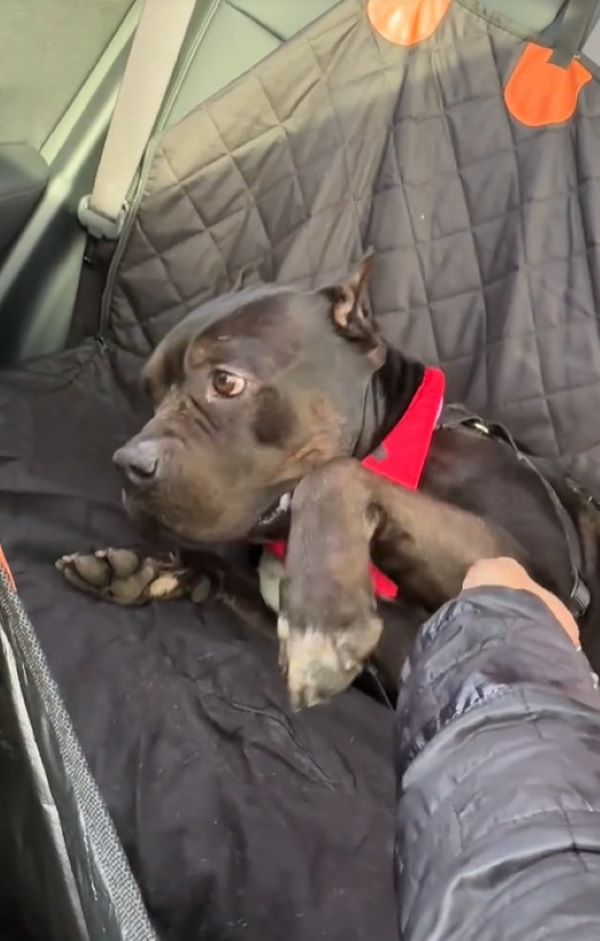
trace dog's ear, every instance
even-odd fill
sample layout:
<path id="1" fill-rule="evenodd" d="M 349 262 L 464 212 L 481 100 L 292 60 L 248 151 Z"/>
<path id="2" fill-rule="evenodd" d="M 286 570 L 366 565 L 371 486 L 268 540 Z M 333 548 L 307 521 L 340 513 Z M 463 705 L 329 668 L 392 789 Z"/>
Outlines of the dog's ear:
<path id="1" fill-rule="evenodd" d="M 368 307 L 368 300 L 366 296 L 366 285 L 373 266 L 373 253 L 369 252 L 363 258 L 353 273 L 344 283 L 326 288 L 323 292 L 331 303 L 330 313 L 335 328 L 348 339 L 362 342 L 370 350 L 379 348 L 380 344 L 376 328 Z"/>
<path id="2" fill-rule="evenodd" d="M 371 329 L 371 320 L 368 309 L 365 288 L 373 263 L 373 254 L 366 254 L 351 275 L 344 283 L 326 288 L 324 292 L 331 302 L 331 314 L 334 324 L 339 330 L 350 338 L 361 339 L 367 326 Z"/>
<path id="3" fill-rule="evenodd" d="M 372 255 L 368 254 L 360 263 L 353 273 L 343 284 L 332 287 L 327 292 L 333 302 L 331 312 L 334 323 L 343 333 L 357 338 L 362 334 L 364 326 L 370 319 L 366 305 L 365 288 L 373 263 Z"/>

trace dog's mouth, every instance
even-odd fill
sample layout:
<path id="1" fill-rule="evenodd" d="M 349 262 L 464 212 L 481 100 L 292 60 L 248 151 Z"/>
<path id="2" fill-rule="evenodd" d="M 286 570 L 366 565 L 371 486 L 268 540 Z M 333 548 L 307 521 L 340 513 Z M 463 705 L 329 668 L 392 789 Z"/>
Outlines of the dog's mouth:
<path id="1" fill-rule="evenodd" d="M 269 508 L 269 509 L 260 515 L 252 528 L 249 537 L 260 541 L 280 536 L 288 517 L 292 499 L 293 491 L 288 491 L 281 495 Z"/>
<path id="2" fill-rule="evenodd" d="M 187 538 L 175 527 L 169 526 L 166 521 L 153 513 L 124 488 L 122 492 L 122 501 L 125 508 L 134 521 L 144 539 L 159 539 L 167 543 L 191 549 L 198 544 L 196 540 Z M 280 494 L 256 519 L 250 530 L 236 535 L 236 539 L 245 539 L 258 542 L 265 542 L 283 537 L 286 534 L 293 489 Z"/>

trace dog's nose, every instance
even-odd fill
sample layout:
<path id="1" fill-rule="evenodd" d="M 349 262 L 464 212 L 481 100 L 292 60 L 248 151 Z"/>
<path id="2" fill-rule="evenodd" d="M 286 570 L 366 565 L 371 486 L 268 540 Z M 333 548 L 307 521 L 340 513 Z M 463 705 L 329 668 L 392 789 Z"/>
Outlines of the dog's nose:
<path id="1" fill-rule="evenodd" d="M 117 450 L 113 456 L 114 463 L 131 483 L 141 485 L 151 482 L 157 476 L 161 459 L 159 442 L 151 440 L 146 440 L 128 444 Z"/>

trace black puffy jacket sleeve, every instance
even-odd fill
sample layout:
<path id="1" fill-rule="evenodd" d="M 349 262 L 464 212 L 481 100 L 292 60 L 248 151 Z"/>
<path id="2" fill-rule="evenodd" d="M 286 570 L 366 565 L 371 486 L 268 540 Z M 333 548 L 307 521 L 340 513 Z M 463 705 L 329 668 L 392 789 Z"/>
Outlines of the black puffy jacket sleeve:
<path id="1" fill-rule="evenodd" d="M 575 649 L 546 606 L 529 593 L 504 589 L 475 589 L 442 608 L 422 629 L 406 668 L 398 708 L 396 731 L 396 763 L 398 779 L 395 868 L 400 936 L 405 941 L 525 941 L 536 939 L 600 940 L 600 699 L 586 658 Z"/>

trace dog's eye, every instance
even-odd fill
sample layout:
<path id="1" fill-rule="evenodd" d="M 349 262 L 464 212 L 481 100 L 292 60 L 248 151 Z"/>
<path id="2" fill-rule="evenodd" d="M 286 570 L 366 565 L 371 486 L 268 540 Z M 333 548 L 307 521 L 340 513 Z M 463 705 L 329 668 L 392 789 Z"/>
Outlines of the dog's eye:
<path id="1" fill-rule="evenodd" d="M 246 379 L 223 370 L 216 370 L 212 375 L 212 384 L 215 391 L 219 396 L 231 398 L 238 396 L 243 392 L 246 386 Z"/>

